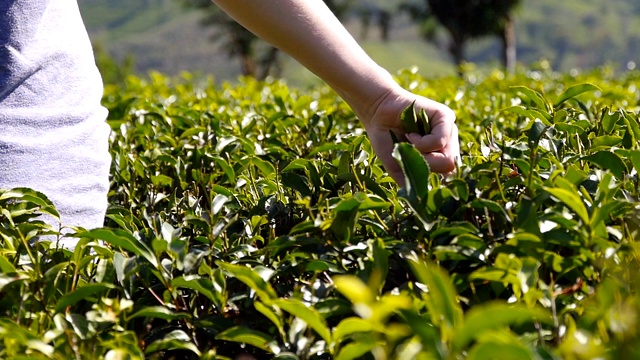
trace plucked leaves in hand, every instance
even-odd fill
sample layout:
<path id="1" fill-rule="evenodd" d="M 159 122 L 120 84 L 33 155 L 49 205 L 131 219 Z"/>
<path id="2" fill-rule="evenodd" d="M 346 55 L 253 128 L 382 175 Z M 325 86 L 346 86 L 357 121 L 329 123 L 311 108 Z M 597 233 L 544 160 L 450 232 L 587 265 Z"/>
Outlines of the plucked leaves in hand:
<path id="1" fill-rule="evenodd" d="M 417 133 L 423 136 L 431 133 L 431 128 L 428 116 L 425 110 L 421 108 L 418 112 L 415 106 L 417 102 L 413 101 L 408 107 L 404 109 L 401 115 L 401 122 L 404 130 L 408 133 Z"/>

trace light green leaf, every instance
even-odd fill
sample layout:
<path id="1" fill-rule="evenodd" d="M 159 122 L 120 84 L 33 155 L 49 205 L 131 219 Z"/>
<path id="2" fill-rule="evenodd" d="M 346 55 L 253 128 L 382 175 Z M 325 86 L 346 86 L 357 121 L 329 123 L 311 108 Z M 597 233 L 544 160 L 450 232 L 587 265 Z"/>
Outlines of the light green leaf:
<path id="1" fill-rule="evenodd" d="M 182 330 L 174 330 L 160 339 L 153 342 L 147 346 L 145 350 L 145 354 L 151 354 L 155 352 L 166 350 L 187 350 L 192 352 L 199 356 L 202 354 L 197 347 L 192 341 L 190 337 Z"/>
<path id="2" fill-rule="evenodd" d="M 361 359 L 367 354 L 380 344 L 378 344 L 372 341 L 359 341 L 357 342 L 350 343 L 345 346 L 341 348 L 338 354 L 335 359 L 338 360 L 348 360 Z"/>
<path id="3" fill-rule="evenodd" d="M 16 271 L 15 267 L 13 265 L 5 256 L 1 255 L 0 256 L 0 273 L 4 274 L 11 273 L 15 273 Z"/>
<path id="4" fill-rule="evenodd" d="M 171 187 L 173 183 L 173 179 L 170 177 L 165 175 L 159 174 L 161 175 L 153 175 L 151 176 L 151 180 L 154 186 L 159 187 L 164 187 L 162 186 Z"/>
<path id="5" fill-rule="evenodd" d="M 525 96 L 529 100 L 535 104 L 537 109 L 544 111 L 548 111 L 547 104 L 545 100 L 541 94 L 537 91 L 532 89 L 525 86 L 512 86 L 509 88 L 516 92 L 519 92 Z"/>
<path id="6" fill-rule="evenodd" d="M 554 104 L 555 109 L 556 108 L 563 103 L 568 100 L 576 96 L 586 92 L 593 91 L 602 91 L 598 86 L 587 83 L 583 84 L 578 84 L 570 87 L 563 92 L 558 98 Z"/>
<path id="7" fill-rule="evenodd" d="M 334 329 L 332 335 L 334 343 L 338 344 L 353 334 L 381 330 L 385 329 L 376 329 L 373 324 L 369 321 L 360 318 L 354 317 L 344 318 Z"/>
<path id="8" fill-rule="evenodd" d="M 602 116 L 601 118 L 603 131 L 607 134 L 611 134 L 613 131 L 617 122 L 621 119 L 621 113 L 618 111 L 610 112 L 610 108 L 607 107 L 602 110 Z"/>
<path id="9" fill-rule="evenodd" d="M 274 301 L 274 304 L 283 310 L 301 319 L 321 336 L 327 343 L 331 343 L 331 335 L 324 318 L 314 309 L 305 305 L 301 301 L 294 299 L 279 299 Z"/>
<path id="10" fill-rule="evenodd" d="M 254 304 L 255 309 L 267 317 L 278 329 L 281 335 L 284 337 L 284 328 L 282 318 L 282 314 L 279 310 L 277 314 L 271 307 L 266 305 L 259 301 L 255 301 Z"/>
<path id="11" fill-rule="evenodd" d="M 375 299 L 374 295 L 367 286 L 358 277 L 350 275 L 342 275 L 333 277 L 333 281 L 338 291 L 344 295 L 352 304 L 369 304 Z"/>
<path id="12" fill-rule="evenodd" d="M 507 112 L 514 113 L 529 119 L 532 121 L 538 120 L 542 122 L 545 126 L 552 126 L 551 119 L 551 115 L 545 112 L 534 109 L 528 109 L 523 106 L 513 106 L 504 109 L 503 112 Z"/>
<path id="13" fill-rule="evenodd" d="M 592 146 L 595 147 L 612 147 L 621 143 L 623 139 L 623 138 L 619 136 L 608 135 L 605 135 L 594 138 L 592 141 Z"/>
<path id="14" fill-rule="evenodd" d="M 419 133 L 416 110 L 415 107 L 415 100 L 411 105 L 404 109 L 401 115 L 401 122 L 404 130 L 408 133 Z"/>
<path id="15" fill-rule="evenodd" d="M 50 215 L 59 220 L 60 216 L 55 207 L 53 203 L 46 195 L 40 192 L 33 190 L 29 188 L 15 188 L 0 194 L 0 201 L 5 200 L 10 198 L 14 198 L 33 203 L 39 206 L 39 212 Z"/>
<path id="16" fill-rule="evenodd" d="M 186 313 L 177 313 L 163 306 L 147 306 L 131 315 L 127 317 L 127 319 L 140 318 L 138 317 L 147 318 L 156 318 L 165 320 L 170 321 L 177 320 L 186 319 L 190 318 L 190 315 Z"/>
<path id="17" fill-rule="evenodd" d="M 488 360 L 505 359 L 530 360 L 539 359 L 539 357 L 533 355 L 532 351 L 516 339 L 509 343 L 506 343 L 501 341 L 497 342 L 489 341 L 475 345 L 469 352 L 468 360 Z"/>
<path id="18" fill-rule="evenodd" d="M 582 220 L 584 224 L 589 224 L 589 217 L 587 209 L 585 205 L 582 201 L 577 191 L 570 191 L 566 189 L 562 188 L 556 188 L 544 187 L 544 190 L 562 202 L 573 211 Z"/>
<path id="19" fill-rule="evenodd" d="M 533 322 L 551 323 L 551 314 L 540 308 L 529 309 L 523 306 L 509 304 L 501 302 L 493 302 L 491 303 L 477 305 L 470 309 L 464 318 L 464 323 L 457 332 L 452 344 L 454 351 L 462 351 L 479 336 L 486 333 L 491 330 L 496 330 L 501 328 Z"/>
<path id="20" fill-rule="evenodd" d="M 219 156 L 214 156 L 213 159 L 217 165 L 218 166 L 219 166 L 227 177 L 228 182 L 232 184 L 236 183 L 236 175 L 232 167 L 228 164 L 228 160 L 225 159 Z"/>
<path id="21" fill-rule="evenodd" d="M 429 118 L 425 110 L 421 109 L 419 113 L 418 120 L 418 122 L 419 134 L 424 135 L 430 134 L 431 132 L 431 126 Z"/>
<path id="22" fill-rule="evenodd" d="M 414 273 L 420 282 L 427 286 L 428 292 L 428 297 L 426 301 L 433 324 L 442 328 L 444 340 L 453 334 L 453 329 L 457 328 L 462 322 L 463 313 L 457 297 L 457 293 L 451 280 L 447 274 L 436 265 L 425 262 L 420 262 L 412 261 L 410 264 Z"/>
<path id="23" fill-rule="evenodd" d="M 218 334 L 215 338 L 219 340 L 233 341 L 234 342 L 247 344 L 253 346 L 271 353 L 275 353 L 279 352 L 277 345 L 273 339 L 269 335 L 259 331 L 240 326 L 236 326 L 228 329 Z"/>

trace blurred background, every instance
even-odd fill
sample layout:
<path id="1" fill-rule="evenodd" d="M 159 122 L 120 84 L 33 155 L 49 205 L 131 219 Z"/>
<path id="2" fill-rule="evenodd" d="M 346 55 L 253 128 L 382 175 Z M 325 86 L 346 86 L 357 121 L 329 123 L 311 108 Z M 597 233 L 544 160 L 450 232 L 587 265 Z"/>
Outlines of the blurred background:
<path id="1" fill-rule="evenodd" d="M 380 64 L 392 72 L 417 66 L 421 74 L 431 77 L 455 74 L 465 67 L 493 68 L 502 67 L 512 72 L 514 66 L 546 67 L 565 72 L 585 71 L 604 65 L 622 71 L 635 68 L 640 55 L 640 0 L 328 0 L 324 0 L 371 56 Z M 318 80 L 295 62 L 255 38 L 231 21 L 207 0 L 78 0 L 106 82 L 116 81 L 126 73 L 145 74 L 153 70 L 172 75 L 187 71 L 205 75 L 213 75 L 216 81 L 233 80 L 244 73 L 261 78 L 270 75 L 285 77 L 291 84 L 306 85 Z"/>

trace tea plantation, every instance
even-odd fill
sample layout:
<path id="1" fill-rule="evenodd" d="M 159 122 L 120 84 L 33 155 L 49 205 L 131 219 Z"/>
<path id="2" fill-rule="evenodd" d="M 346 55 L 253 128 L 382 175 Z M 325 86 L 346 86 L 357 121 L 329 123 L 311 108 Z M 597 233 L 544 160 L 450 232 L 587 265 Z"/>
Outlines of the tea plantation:
<path id="1" fill-rule="evenodd" d="M 90 230 L 67 228 L 82 240 L 73 252 L 56 246 L 59 229 L 43 224 L 38 214 L 58 215 L 45 196 L 27 189 L 0 190 L 0 359 L 234 359 L 240 356 L 271 359 L 640 359 L 640 243 L 640 71 L 616 74 L 605 68 L 590 73 L 560 74 L 541 67 L 506 76 L 500 72 L 467 74 L 464 78 L 423 79 L 413 71 L 400 72 L 396 79 L 408 89 L 449 105 L 457 114 L 463 155 L 456 174 L 446 177 L 431 172 L 421 156 L 411 145 L 399 143 L 393 153 L 405 171 L 407 187 L 399 189 L 379 164 L 362 129 L 350 109 L 328 88 L 294 89 L 279 81 L 258 82 L 247 78 L 236 84 L 215 85 L 187 74 L 176 80 L 152 73 L 148 80 L 130 77 L 124 86 L 107 86 L 103 103 L 110 111 L 112 166 L 110 207 L 105 228 Z"/>

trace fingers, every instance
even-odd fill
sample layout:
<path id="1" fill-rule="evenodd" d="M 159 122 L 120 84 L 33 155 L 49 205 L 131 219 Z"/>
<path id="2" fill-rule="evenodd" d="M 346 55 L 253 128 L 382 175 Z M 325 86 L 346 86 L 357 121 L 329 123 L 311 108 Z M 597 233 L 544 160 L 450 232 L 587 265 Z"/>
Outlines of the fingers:
<path id="1" fill-rule="evenodd" d="M 449 141 L 437 151 L 427 152 L 429 153 L 422 152 L 425 159 L 429 165 L 431 171 L 439 173 L 448 174 L 454 172 L 460 155 L 457 126 L 453 124 L 449 138 L 448 136 Z M 375 134 L 380 136 L 372 136 L 371 139 L 375 150 L 390 176 L 402 187 L 404 184 L 404 175 L 397 161 L 392 155 L 393 145 L 388 135 L 384 134 Z"/>
<path id="2" fill-rule="evenodd" d="M 408 92 L 402 92 L 400 96 L 387 98 L 389 103 L 382 104 L 372 119 L 364 123 L 375 152 L 381 160 L 389 174 L 400 186 L 404 186 L 404 175 L 396 159 L 392 157 L 393 143 L 389 131 L 393 131 L 399 138 L 410 142 L 421 152 L 433 172 L 448 174 L 455 170 L 456 164 L 460 157 L 460 150 L 457 127 L 455 123 L 455 113 L 445 105 L 423 97 L 418 97 Z M 407 102 L 411 103 L 412 99 L 416 99 L 416 107 L 424 110 L 428 114 L 432 132 L 424 136 L 416 133 L 403 133 L 398 112 L 407 107 Z"/>
<path id="3" fill-rule="evenodd" d="M 453 172 L 456 168 L 456 164 L 460 156 L 458 133 L 457 126 L 454 125 L 449 140 L 445 146 L 439 151 L 429 152 L 424 155 L 432 171 L 445 174 Z"/>
<path id="4" fill-rule="evenodd" d="M 441 151 L 453 140 L 457 141 L 457 131 L 455 136 L 453 136 L 453 129 L 456 128 L 455 121 L 455 115 L 453 111 L 441 104 L 440 107 L 433 111 L 430 117 L 431 131 L 430 133 L 424 136 L 414 133 L 406 134 L 406 138 L 410 142 L 421 152 L 426 153 Z"/>
<path id="5" fill-rule="evenodd" d="M 442 173 L 448 173 L 455 170 L 456 162 L 460 156 L 458 133 L 457 127 L 455 123 L 455 115 L 449 108 L 444 109 L 438 109 L 430 120 L 432 126 L 431 133 L 423 136 L 416 133 L 410 133 L 405 135 L 408 141 L 414 145 L 416 149 L 423 153 L 432 171 Z"/>

